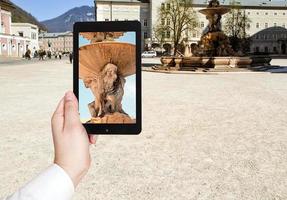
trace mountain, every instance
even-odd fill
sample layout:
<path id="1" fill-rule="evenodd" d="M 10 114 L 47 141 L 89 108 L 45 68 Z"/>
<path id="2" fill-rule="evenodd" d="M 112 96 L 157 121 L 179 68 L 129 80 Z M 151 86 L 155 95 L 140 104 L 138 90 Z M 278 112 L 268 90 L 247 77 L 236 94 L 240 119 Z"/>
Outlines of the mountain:
<path id="1" fill-rule="evenodd" d="M 42 21 L 41 23 L 45 25 L 47 28 L 49 33 L 50 32 L 61 32 L 72 31 L 73 29 L 73 25 L 75 22 L 84 21 L 94 21 L 95 16 L 94 13 L 94 7 L 86 6 L 80 6 L 82 7 L 77 7 L 72 9 L 61 15 L 55 18 L 48 20 Z"/>
<path id="2" fill-rule="evenodd" d="M 46 27 L 42 24 L 33 16 L 29 13 L 28 13 L 24 10 L 12 2 L 8 0 L 4 0 L 7 2 L 11 4 L 15 8 L 11 11 L 12 13 L 12 22 L 19 23 L 29 23 L 37 25 L 41 30 L 46 30 Z"/>

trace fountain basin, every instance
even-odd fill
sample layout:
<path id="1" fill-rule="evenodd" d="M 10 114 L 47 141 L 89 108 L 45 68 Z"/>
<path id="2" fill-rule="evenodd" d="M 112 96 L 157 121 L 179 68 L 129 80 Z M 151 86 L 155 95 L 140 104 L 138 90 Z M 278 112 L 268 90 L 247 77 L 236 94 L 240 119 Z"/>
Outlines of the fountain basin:
<path id="1" fill-rule="evenodd" d="M 229 12 L 230 10 L 229 8 L 221 7 L 210 7 L 212 8 L 208 8 L 200 10 L 199 11 L 199 12 L 207 16 L 211 16 L 216 14 L 223 15 Z"/>
<path id="2" fill-rule="evenodd" d="M 217 69 L 232 68 L 249 68 L 255 66 L 269 66 L 271 61 L 270 57 L 255 56 L 235 57 L 198 57 L 195 56 L 191 57 L 183 57 L 175 58 L 169 57 L 169 59 L 165 58 L 166 59 L 161 59 L 163 65 L 168 65 L 169 67 L 173 67 L 177 70 L 189 70 L 192 68 L 213 68 Z"/>
<path id="3" fill-rule="evenodd" d="M 215 14 L 224 15 L 230 11 L 230 8 L 219 7 L 216 7 L 212 8 L 206 8 L 198 11 L 201 13 L 208 16 L 215 15 Z"/>

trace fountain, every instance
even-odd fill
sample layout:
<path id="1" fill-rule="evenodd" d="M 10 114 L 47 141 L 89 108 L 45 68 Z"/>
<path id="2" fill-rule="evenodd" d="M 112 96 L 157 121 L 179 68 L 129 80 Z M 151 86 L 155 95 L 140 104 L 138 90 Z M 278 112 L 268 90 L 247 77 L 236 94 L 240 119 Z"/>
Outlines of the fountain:
<path id="1" fill-rule="evenodd" d="M 173 66 L 172 69 L 179 70 L 192 70 L 195 68 L 249 68 L 253 66 L 265 66 L 270 65 L 271 58 L 265 57 L 243 56 L 243 53 L 237 52 L 234 51 L 231 45 L 228 37 L 222 30 L 221 20 L 223 15 L 229 12 L 230 8 L 222 7 L 218 0 L 210 0 L 207 8 L 199 10 L 200 13 L 204 14 L 209 22 L 207 26 L 203 31 L 200 41 L 196 44 L 189 45 L 186 41 L 185 44 L 185 49 L 183 57 L 174 57 L 173 59 L 165 57 L 161 59 L 164 66 Z"/>

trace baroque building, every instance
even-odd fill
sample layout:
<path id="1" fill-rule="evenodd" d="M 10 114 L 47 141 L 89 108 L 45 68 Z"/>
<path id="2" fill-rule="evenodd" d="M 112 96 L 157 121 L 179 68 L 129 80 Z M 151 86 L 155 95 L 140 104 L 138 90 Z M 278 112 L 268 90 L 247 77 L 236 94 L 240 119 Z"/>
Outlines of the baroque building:
<path id="1" fill-rule="evenodd" d="M 22 57 L 29 48 L 32 54 L 39 48 L 38 41 L 38 26 L 28 23 L 12 23 L 12 16 L 11 12 L 14 8 L 10 2 L 5 0 L 1 0 L 0 3 L 0 56 L 18 57 Z"/>
<path id="2" fill-rule="evenodd" d="M 250 23 L 248 25 L 248 29 L 246 30 L 247 36 L 251 38 L 250 53 L 263 53 L 286 54 L 287 36 L 287 1 L 280 0 L 276 1 L 268 0 L 255 0 L 253 1 L 243 0 L 241 1 L 236 1 L 237 5 L 240 7 L 242 12 L 250 19 Z M 188 40 L 189 43 L 195 43 L 200 40 L 201 35 L 208 22 L 205 17 L 197 11 L 206 7 L 208 3 L 208 0 L 193 0 L 193 8 L 197 15 L 198 24 L 195 30 L 190 32 L 187 32 L 185 36 Z M 160 17 L 158 15 L 160 7 L 167 7 L 166 0 L 151 0 L 151 4 L 152 28 L 158 23 L 167 23 L 167 19 L 159 19 Z M 233 0 L 221 0 L 220 2 L 223 6 L 232 8 L 231 7 Z M 157 42 L 152 32 L 151 44 L 156 44 Z M 223 24 L 224 26 L 224 21 L 227 15 L 223 15 Z M 166 44 L 170 43 L 168 37 L 166 40 Z M 171 34 L 167 33 L 165 34 L 168 36 Z"/>
<path id="3" fill-rule="evenodd" d="M 73 34 L 72 32 L 54 33 L 48 33 L 44 32 L 39 34 L 39 44 L 41 49 L 48 50 L 55 52 L 57 51 L 66 52 L 72 52 L 73 50 Z"/>

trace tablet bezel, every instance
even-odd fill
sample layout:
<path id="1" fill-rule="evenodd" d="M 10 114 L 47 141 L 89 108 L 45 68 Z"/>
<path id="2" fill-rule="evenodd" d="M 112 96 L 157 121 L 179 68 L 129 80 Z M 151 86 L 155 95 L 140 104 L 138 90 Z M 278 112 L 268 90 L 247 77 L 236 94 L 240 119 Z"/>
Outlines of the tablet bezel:
<path id="1" fill-rule="evenodd" d="M 79 33 L 82 32 L 136 32 L 136 124 L 83 124 L 88 134 L 122 134 L 135 135 L 140 133 L 142 128 L 142 108 L 141 103 L 142 99 L 141 94 L 142 89 L 141 82 L 141 25 L 139 21 L 111 21 L 107 22 L 78 22 L 74 24 L 73 33 L 73 54 L 74 59 L 73 66 L 73 89 L 75 96 L 79 99 L 79 38 Z"/>

